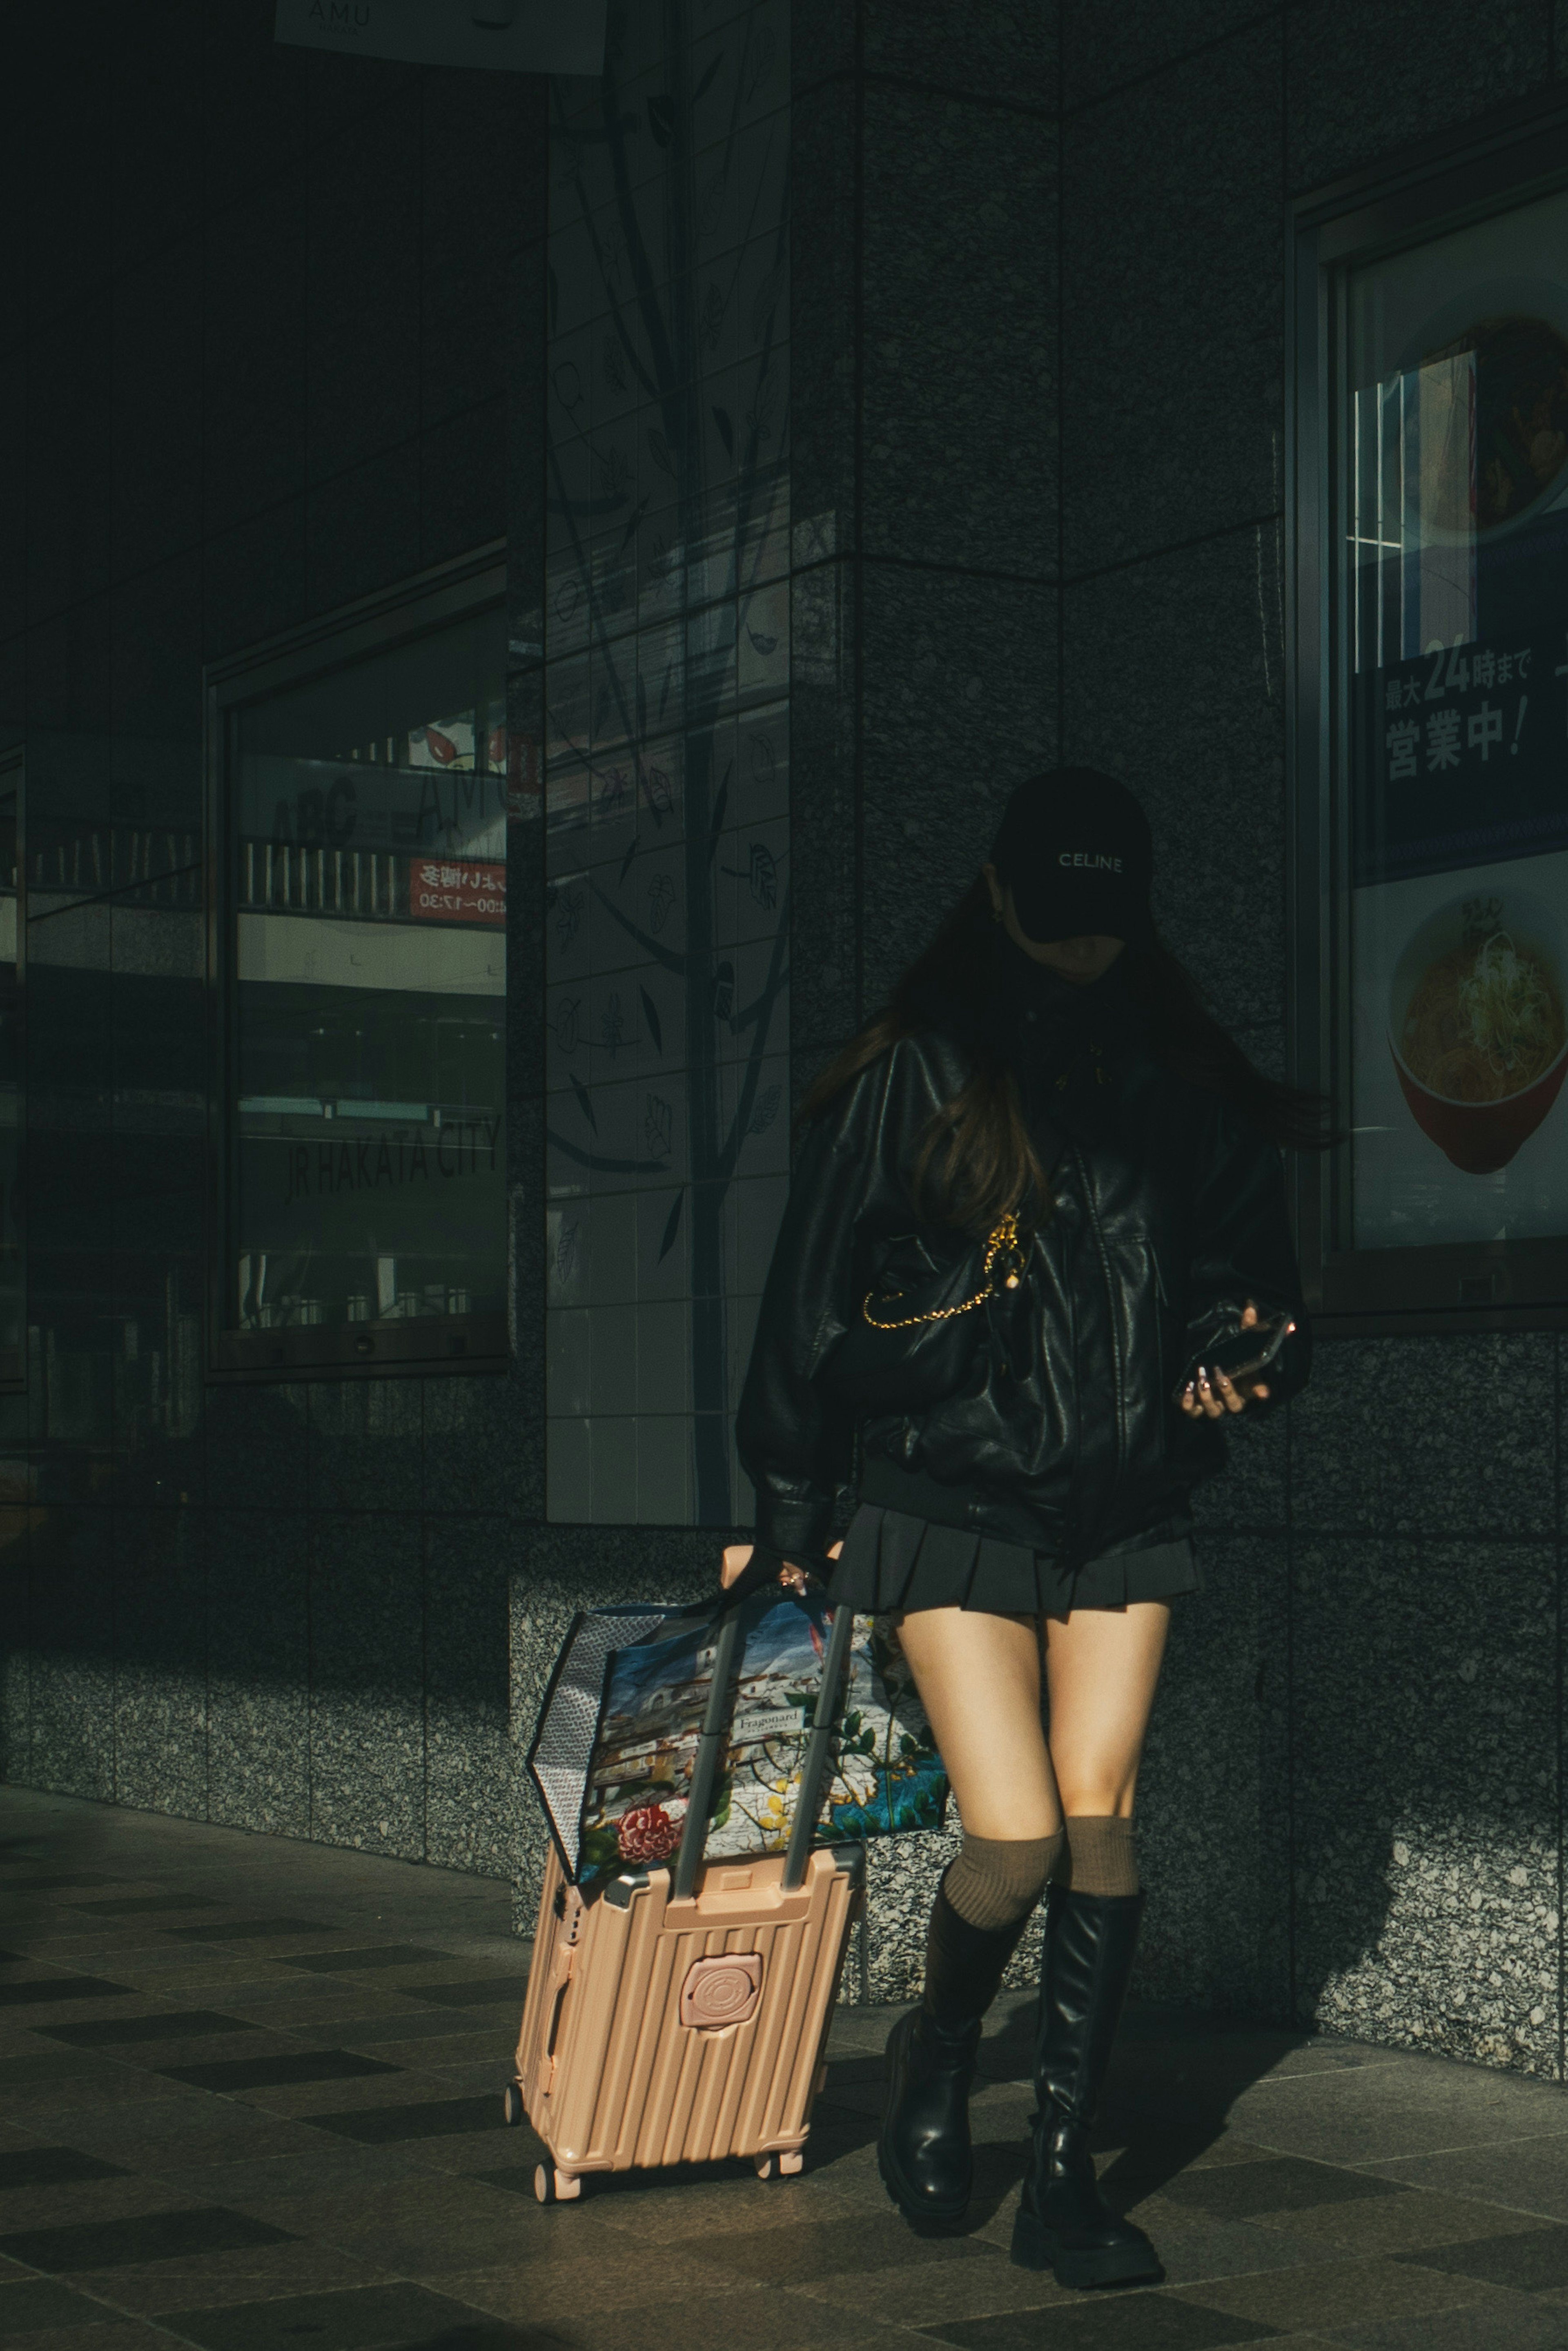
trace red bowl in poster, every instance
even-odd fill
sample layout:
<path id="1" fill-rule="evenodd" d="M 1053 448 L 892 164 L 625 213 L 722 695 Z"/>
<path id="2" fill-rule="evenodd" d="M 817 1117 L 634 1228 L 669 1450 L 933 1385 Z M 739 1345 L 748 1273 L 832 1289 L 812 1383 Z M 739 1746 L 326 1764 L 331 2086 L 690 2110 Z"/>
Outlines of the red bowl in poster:
<path id="1" fill-rule="evenodd" d="M 1562 923 L 1552 906 L 1527 892 L 1511 890 L 1455 898 L 1428 915 L 1411 935 L 1394 967 L 1389 1000 L 1389 1044 L 1400 1086 L 1416 1122 L 1457 1168 L 1470 1174 L 1492 1173 L 1508 1164 L 1548 1114 L 1568 1073 L 1568 1018 L 1564 1009 L 1564 946 Z"/>

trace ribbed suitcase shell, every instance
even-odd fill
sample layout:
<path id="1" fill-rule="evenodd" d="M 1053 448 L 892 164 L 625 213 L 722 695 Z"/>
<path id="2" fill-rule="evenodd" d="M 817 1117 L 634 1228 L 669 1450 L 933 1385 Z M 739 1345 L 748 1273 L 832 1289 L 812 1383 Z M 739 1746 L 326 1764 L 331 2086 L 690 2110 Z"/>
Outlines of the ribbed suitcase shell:
<path id="1" fill-rule="evenodd" d="M 540 2198 L 575 2197 L 581 2175 L 737 2156 L 756 2158 L 758 2169 L 800 2170 L 813 2103 L 823 2080 L 823 2050 L 850 1928 L 864 1905 L 849 1856 L 825 1848 L 811 1853 L 801 1886 L 784 1891 L 784 1856 L 706 1865 L 691 1898 L 674 1899 L 670 1870 L 653 1870 L 643 1882 L 615 1881 L 591 1904 L 567 1879 L 553 1850 L 547 1871 L 516 2063 L 517 2085 L 529 2119 L 554 2158 L 553 2196 L 541 2168 Z M 683 1990 L 691 2013 L 694 1962 L 747 1954 L 760 1959 L 760 1980 L 752 2011 L 738 2022 L 683 2022 Z M 718 1970 L 717 2006 L 742 1994 L 758 1970 Z"/>

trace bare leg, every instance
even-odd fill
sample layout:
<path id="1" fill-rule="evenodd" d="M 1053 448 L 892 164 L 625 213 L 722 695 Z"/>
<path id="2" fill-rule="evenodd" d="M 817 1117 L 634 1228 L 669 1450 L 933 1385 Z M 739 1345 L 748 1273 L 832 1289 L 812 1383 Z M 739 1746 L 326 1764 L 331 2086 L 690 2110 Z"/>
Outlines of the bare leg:
<path id="1" fill-rule="evenodd" d="M 1050 1754 L 1064 1814 L 1131 1817 L 1139 1762 L 1167 1636 L 1170 1611 L 1166 1601 L 1145 1601 L 1113 1609 L 1084 1609 L 1042 1621 L 1050 1704 Z"/>
<path id="2" fill-rule="evenodd" d="M 1151 1600 L 1042 1619 L 1051 1720 L 1049 1753 L 1040 1729 L 1039 1646 L 1032 1619 L 952 1608 L 915 1612 L 901 1620 L 900 1635 L 967 1829 L 982 1837 L 1046 1837 L 1060 1829 L 1063 1815 L 1131 1816 L 1141 1754 L 1169 1628 L 1169 1604 Z"/>
<path id="3" fill-rule="evenodd" d="M 951 1607 L 914 1612 L 900 1619 L 900 1637 L 967 1831 L 979 1837 L 1003 1840 L 1045 1838 L 1061 1831 L 1062 1813 L 1040 1719 L 1040 1648 L 1035 1620 Z"/>
<path id="4" fill-rule="evenodd" d="M 1040 1718 L 1040 1659 L 1035 1620 L 949 1608 L 910 1613 L 901 1619 L 901 1639 L 963 1818 L 965 1845 L 937 1890 L 927 1935 L 925 1980 L 920 2007 L 899 2020 L 888 2041 L 889 2098 L 879 2138 L 879 2168 L 891 2196 L 916 2229 L 953 2228 L 960 2224 L 973 2185 L 967 2105 L 983 2023 L 1060 1842 L 1061 1815 Z"/>
<path id="5" fill-rule="evenodd" d="M 1116 1884 L 1113 1822 L 1130 1823 L 1139 1761 L 1168 1626 L 1168 1605 L 1150 1601 L 1047 1619 L 1044 1626 L 1051 1751 L 1062 1794 L 1074 1865 L 1071 1886 L 1051 1889 L 1044 1949 L 1035 2062 L 1037 2116 L 1032 2159 L 1015 2220 L 1012 2259 L 1030 2269 L 1052 2268 L 1060 2283 L 1074 2289 L 1158 2280 L 1159 2258 L 1141 2230 L 1103 2203 L 1090 2151 L 1090 2134 L 1134 1957 L 1143 1905 L 1129 1849 L 1122 1854 L 1131 1883 Z M 1083 1886 L 1075 1866 L 1081 1855 L 1093 1868 L 1101 1882 Z"/>

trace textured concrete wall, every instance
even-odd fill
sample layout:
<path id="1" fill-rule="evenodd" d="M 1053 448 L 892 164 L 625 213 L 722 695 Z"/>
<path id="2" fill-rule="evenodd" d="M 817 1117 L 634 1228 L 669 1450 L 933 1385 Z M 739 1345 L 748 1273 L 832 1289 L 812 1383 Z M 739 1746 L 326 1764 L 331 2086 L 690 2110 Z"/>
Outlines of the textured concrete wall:
<path id="1" fill-rule="evenodd" d="M 813 953 L 797 957 L 795 1053 L 798 1085 L 869 1009 L 970 876 L 1011 782 L 1054 757 L 1057 558 L 1054 30 L 1051 11 L 996 5 L 954 13 L 939 5 L 796 0 L 794 306 L 798 650 L 792 698 L 798 729 L 796 835 L 811 864 L 797 883 L 811 911 L 796 919 Z"/>

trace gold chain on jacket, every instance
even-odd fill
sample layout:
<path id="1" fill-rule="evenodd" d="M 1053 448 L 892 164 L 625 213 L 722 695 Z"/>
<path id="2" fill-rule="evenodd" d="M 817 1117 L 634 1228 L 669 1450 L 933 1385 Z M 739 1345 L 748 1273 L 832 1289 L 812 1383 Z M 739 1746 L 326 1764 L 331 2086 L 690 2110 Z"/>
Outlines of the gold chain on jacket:
<path id="1" fill-rule="evenodd" d="M 1021 1255 L 1016 1214 L 1008 1214 L 998 1222 L 988 1237 L 982 1266 L 985 1286 L 962 1303 L 893 1321 L 880 1321 L 871 1312 L 873 1292 L 868 1291 L 862 1306 L 864 1318 L 873 1328 L 892 1331 L 953 1318 L 976 1308 L 996 1293 L 995 1273 L 999 1262 L 1006 1265 L 1003 1287 L 1015 1290 L 1019 1285 Z M 895 1290 L 885 1294 L 883 1302 L 894 1302 L 903 1293 Z"/>

